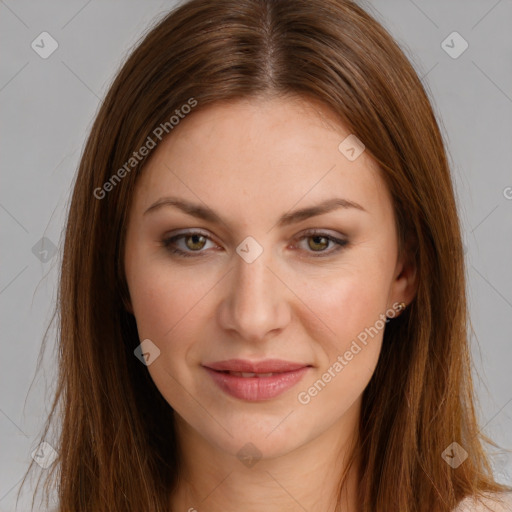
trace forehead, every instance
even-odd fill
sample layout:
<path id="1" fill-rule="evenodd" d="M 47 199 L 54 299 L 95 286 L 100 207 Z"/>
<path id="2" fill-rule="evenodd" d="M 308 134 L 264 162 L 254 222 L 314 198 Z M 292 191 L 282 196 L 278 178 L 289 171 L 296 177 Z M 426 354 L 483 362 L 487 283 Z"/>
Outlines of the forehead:
<path id="1" fill-rule="evenodd" d="M 363 204 L 368 211 L 380 216 L 391 208 L 390 198 L 376 163 L 366 151 L 353 161 L 349 160 L 339 148 L 340 143 L 352 134 L 341 121 L 322 103 L 300 98 L 276 98 L 240 100 L 209 105 L 184 118 L 171 133 L 158 144 L 145 167 L 138 185 L 135 200 L 138 208 L 146 208 L 164 194 L 177 195 L 196 202 L 200 200 L 216 210 L 261 214 L 261 210 L 270 211 L 276 210 L 276 215 L 293 206 L 308 206 L 316 202 L 338 196 Z"/>

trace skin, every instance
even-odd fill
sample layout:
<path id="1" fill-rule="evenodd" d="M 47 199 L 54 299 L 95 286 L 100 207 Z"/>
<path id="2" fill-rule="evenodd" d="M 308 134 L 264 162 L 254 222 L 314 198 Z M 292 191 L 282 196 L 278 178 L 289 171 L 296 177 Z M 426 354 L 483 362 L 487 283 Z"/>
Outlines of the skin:
<path id="1" fill-rule="evenodd" d="M 170 500 L 171 510 L 246 511 L 333 511 L 337 487 L 358 422 L 362 394 L 374 371 L 381 347 L 382 328 L 308 404 L 298 402 L 298 392 L 306 391 L 350 348 L 352 341 L 398 302 L 409 304 L 415 293 L 415 270 L 405 257 L 399 258 L 392 202 L 377 165 L 366 150 L 352 163 L 337 148 L 350 133 L 324 105 L 306 98 L 252 99 L 211 105 L 186 117 L 154 150 L 137 185 L 130 211 L 125 252 L 126 276 L 130 293 L 128 308 L 135 316 L 141 341 L 149 338 L 161 352 L 147 368 L 159 391 L 176 412 L 177 431 L 183 451 L 183 480 Z M 276 358 L 312 365 L 302 380 L 291 389 L 271 400 L 250 402 L 231 397 L 218 388 L 200 364 L 234 358 L 253 360 Z M 365 209 L 342 208 L 280 228 L 276 222 L 282 214 L 335 197 L 356 201 Z M 214 209 L 224 220 L 218 224 L 193 217 L 169 205 L 145 211 L 161 198 L 170 195 Z M 188 258 L 172 254 L 162 241 L 175 234 L 198 228 L 207 238 L 182 237 L 173 246 L 193 254 Z M 264 250 L 252 263 L 247 263 L 235 250 L 248 235 L 254 238 Z M 356 511 L 356 463 L 342 492 L 343 511 Z M 263 457 L 252 467 L 245 466 L 235 454 L 250 441 Z M 336 252 L 337 245 L 321 237 L 325 234 L 349 241 Z M 321 230 L 320 239 L 303 233 L 311 229 Z"/>

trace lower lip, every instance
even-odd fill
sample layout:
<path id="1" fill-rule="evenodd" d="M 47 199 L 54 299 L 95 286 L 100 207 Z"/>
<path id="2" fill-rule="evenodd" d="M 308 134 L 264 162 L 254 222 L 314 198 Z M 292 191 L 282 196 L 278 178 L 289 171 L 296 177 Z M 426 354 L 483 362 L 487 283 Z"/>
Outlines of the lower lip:
<path id="1" fill-rule="evenodd" d="M 309 367 L 304 367 L 293 371 L 285 372 L 266 377 L 241 377 L 213 370 L 205 367 L 216 384 L 226 393 L 236 398 L 248 401 L 255 401 L 268 400 L 278 396 L 294 386 L 299 382 L 307 371 Z"/>

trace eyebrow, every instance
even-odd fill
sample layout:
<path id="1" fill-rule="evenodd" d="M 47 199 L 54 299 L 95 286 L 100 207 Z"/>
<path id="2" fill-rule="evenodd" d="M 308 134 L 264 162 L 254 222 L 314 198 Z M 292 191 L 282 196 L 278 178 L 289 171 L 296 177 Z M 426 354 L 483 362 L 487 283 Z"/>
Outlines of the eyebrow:
<path id="1" fill-rule="evenodd" d="M 364 207 L 353 201 L 341 198 L 332 198 L 316 205 L 285 213 L 280 218 L 277 224 L 280 228 L 297 223 L 306 219 L 328 213 L 341 208 L 346 209 L 353 208 L 368 213 Z M 165 206 L 175 207 L 187 214 L 214 223 L 221 223 L 226 224 L 219 214 L 209 207 L 194 203 L 175 197 L 162 197 L 154 203 L 145 211 L 143 215 L 156 211 Z"/>

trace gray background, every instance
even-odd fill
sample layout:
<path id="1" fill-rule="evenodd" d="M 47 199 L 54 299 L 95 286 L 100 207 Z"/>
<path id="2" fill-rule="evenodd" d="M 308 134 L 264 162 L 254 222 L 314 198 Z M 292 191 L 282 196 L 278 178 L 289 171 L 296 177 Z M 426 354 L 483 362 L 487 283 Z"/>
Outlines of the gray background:
<path id="1" fill-rule="evenodd" d="M 0 305 L 2 328 L 0 370 L 0 512 L 14 511 L 17 488 L 37 443 L 54 388 L 55 360 L 55 329 L 51 329 L 41 372 L 35 370 L 44 332 L 50 320 L 55 298 L 64 220 L 79 156 L 101 99 L 121 62 L 146 29 L 175 4 L 170 1 L 28 1 L 0 0 L 0 90 L 2 179 L 0 193 L 0 226 L 1 248 Z M 410 58 L 430 93 L 449 150 L 466 248 L 468 287 L 473 329 L 472 342 L 482 431 L 494 438 L 502 448 L 512 449 L 512 379 L 511 375 L 512 289 L 512 44 L 512 0 L 377 0 L 360 2 L 389 29 Z M 512 484 L 512 456 L 499 452 L 492 461 L 495 472 L 500 481 Z M 41 58 L 30 46 L 46 30 L 58 43 L 58 49 L 46 59 Z M 457 59 L 449 55 L 440 44 L 456 30 L 470 46 Z M 462 41 L 452 37 L 445 44 L 453 47 L 451 53 L 461 50 Z M 15 510 L 28 510 L 26 496 Z"/>

